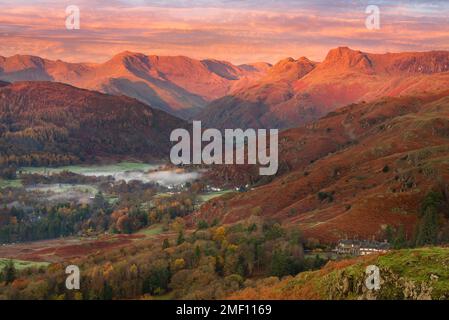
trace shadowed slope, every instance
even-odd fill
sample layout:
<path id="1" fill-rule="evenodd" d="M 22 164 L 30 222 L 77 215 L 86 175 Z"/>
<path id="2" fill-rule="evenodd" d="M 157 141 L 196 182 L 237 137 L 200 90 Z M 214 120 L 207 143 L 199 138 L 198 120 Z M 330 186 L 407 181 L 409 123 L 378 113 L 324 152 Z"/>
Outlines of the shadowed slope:
<path id="1" fill-rule="evenodd" d="M 169 135 L 174 128 L 185 127 L 186 123 L 161 111 L 152 108 L 134 99 L 123 96 L 114 96 L 81 89 L 59 83 L 45 82 L 17 82 L 0 89 L 0 152 L 2 161 L 23 165 L 35 165 L 47 162 L 52 165 L 88 160 L 98 157 L 119 157 L 162 158 L 168 155 L 170 146 Z"/>

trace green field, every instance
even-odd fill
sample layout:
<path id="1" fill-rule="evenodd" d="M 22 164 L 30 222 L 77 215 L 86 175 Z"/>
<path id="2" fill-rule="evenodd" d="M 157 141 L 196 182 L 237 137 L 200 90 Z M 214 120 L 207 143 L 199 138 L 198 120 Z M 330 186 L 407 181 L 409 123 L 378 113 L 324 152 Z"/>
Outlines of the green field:
<path id="1" fill-rule="evenodd" d="M 162 225 L 158 224 L 156 225 L 154 225 L 146 229 L 141 230 L 137 233 L 140 234 L 142 234 L 146 236 L 152 236 L 157 235 L 163 232 L 163 229 Z"/>
<path id="2" fill-rule="evenodd" d="M 46 174 L 59 173 L 65 171 L 73 172 L 74 173 L 84 175 L 94 175 L 97 173 L 106 174 L 108 173 L 113 174 L 118 172 L 135 171 L 143 171 L 145 172 L 152 169 L 156 169 L 158 166 L 149 164 L 133 162 L 119 162 L 121 163 L 106 165 L 78 165 L 59 167 L 54 168 L 46 167 L 23 167 L 18 170 L 24 173 L 35 174 Z"/>
<path id="3" fill-rule="evenodd" d="M 211 200 L 215 198 L 220 197 L 226 194 L 233 192 L 233 190 L 225 190 L 223 191 L 213 192 L 205 194 L 203 194 L 199 196 L 199 200 L 201 204 Z"/>
<path id="4" fill-rule="evenodd" d="M 0 179 L 0 189 L 11 187 L 12 188 L 18 188 L 22 187 L 22 183 L 20 179 L 8 180 Z"/>
<path id="5" fill-rule="evenodd" d="M 105 195 L 105 197 L 107 201 L 110 205 L 112 205 L 116 204 L 119 200 L 119 198 L 115 196 L 113 196 Z"/>
<path id="6" fill-rule="evenodd" d="M 51 263 L 45 262 L 39 262 L 25 261 L 12 259 L 14 265 L 17 270 L 21 270 L 33 267 L 38 268 L 42 267 L 46 267 Z M 0 258 L 0 272 L 5 267 L 10 260 L 11 259 L 8 259 Z"/>

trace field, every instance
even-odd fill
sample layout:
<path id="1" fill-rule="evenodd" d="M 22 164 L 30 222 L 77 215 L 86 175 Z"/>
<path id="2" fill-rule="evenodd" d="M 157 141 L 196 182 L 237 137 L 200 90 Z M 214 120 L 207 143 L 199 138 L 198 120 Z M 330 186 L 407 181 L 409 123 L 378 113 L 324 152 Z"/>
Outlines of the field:
<path id="1" fill-rule="evenodd" d="M 6 260 L 11 258 L 25 261 L 48 262 L 52 263 L 66 261 L 67 259 L 80 258 L 102 251 L 105 251 L 130 245 L 136 240 L 141 240 L 146 237 L 141 234 L 126 235 L 121 234 L 119 235 L 104 235 L 97 237 L 71 237 L 47 240 L 36 241 L 25 243 L 20 243 L 4 245 L 0 246 L 0 259 Z"/>
<path id="2" fill-rule="evenodd" d="M 141 230 L 138 232 L 136 233 L 139 235 L 151 236 L 155 236 L 161 234 L 163 231 L 163 227 L 160 225 L 154 225 L 146 229 Z"/>
<path id="3" fill-rule="evenodd" d="M 21 180 L 20 179 L 8 180 L 0 179 L 0 189 L 11 187 L 12 188 L 18 188 L 22 186 Z"/>
<path id="4" fill-rule="evenodd" d="M 59 173 L 65 171 L 73 172 L 74 173 L 84 175 L 94 175 L 98 174 L 103 175 L 111 174 L 112 175 L 118 172 L 135 171 L 147 171 L 152 169 L 156 169 L 158 166 L 149 164 L 133 162 L 119 162 L 121 163 L 106 165 L 78 165 L 59 167 L 55 168 L 45 167 L 25 167 L 18 169 L 24 173 L 37 174 L 46 174 Z"/>
<path id="5" fill-rule="evenodd" d="M 47 262 L 37 262 L 29 261 L 17 260 L 13 259 L 14 266 L 17 270 L 21 270 L 33 267 L 37 268 L 46 267 L 50 264 Z M 0 258 L 0 272 L 5 267 L 10 260 L 8 259 L 4 259 Z"/>
<path id="6" fill-rule="evenodd" d="M 200 203 L 204 203 L 213 199 L 216 198 L 220 197 L 233 191 L 231 190 L 226 190 L 222 191 L 214 192 L 204 194 L 199 197 Z"/>

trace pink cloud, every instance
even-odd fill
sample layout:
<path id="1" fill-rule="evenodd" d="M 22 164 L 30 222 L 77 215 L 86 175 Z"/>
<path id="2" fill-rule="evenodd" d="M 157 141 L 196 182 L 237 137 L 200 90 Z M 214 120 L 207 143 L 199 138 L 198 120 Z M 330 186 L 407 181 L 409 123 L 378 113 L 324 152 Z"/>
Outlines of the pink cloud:
<path id="1" fill-rule="evenodd" d="M 381 10 L 381 29 L 377 31 L 367 30 L 364 25 L 365 15 L 363 5 L 347 11 L 325 10 L 310 7 L 281 11 L 264 8 L 164 7 L 127 7 L 91 5 L 81 2 L 81 30 L 71 31 L 64 29 L 65 7 L 58 3 L 49 4 L 44 7 L 35 5 L 5 6 L 0 3 L 0 55 L 11 55 L 17 53 L 38 55 L 54 59 L 62 59 L 70 61 L 105 61 L 117 52 L 128 50 L 161 55 L 186 55 L 197 58 L 210 57 L 240 63 L 255 61 L 265 61 L 274 62 L 287 56 L 306 56 L 320 61 L 331 47 L 346 45 L 370 52 L 399 51 L 421 51 L 437 49 L 449 49 L 448 20 L 442 15 L 420 15 L 407 8 L 397 7 Z"/>

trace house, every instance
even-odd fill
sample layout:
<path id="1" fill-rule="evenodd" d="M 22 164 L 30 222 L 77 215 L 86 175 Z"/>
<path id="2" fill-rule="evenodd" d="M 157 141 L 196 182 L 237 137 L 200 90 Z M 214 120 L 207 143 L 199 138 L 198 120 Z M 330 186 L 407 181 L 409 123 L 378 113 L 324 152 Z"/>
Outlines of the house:
<path id="1" fill-rule="evenodd" d="M 387 241 L 382 242 L 374 241 L 362 241 L 360 245 L 360 255 L 366 255 L 374 253 L 384 253 L 389 251 L 390 249 L 390 245 Z"/>
<path id="2" fill-rule="evenodd" d="M 336 253 L 339 255 L 348 256 L 346 255 L 354 256 L 359 255 L 360 250 L 360 246 L 359 241 L 349 240 L 340 240 L 337 245 L 335 249 Z"/>
<path id="3" fill-rule="evenodd" d="M 334 251 L 339 255 L 348 256 L 348 255 L 353 256 L 360 256 L 367 255 L 375 253 L 384 253 L 390 250 L 390 246 L 388 242 L 384 242 L 363 240 L 340 240 L 337 245 Z"/>

